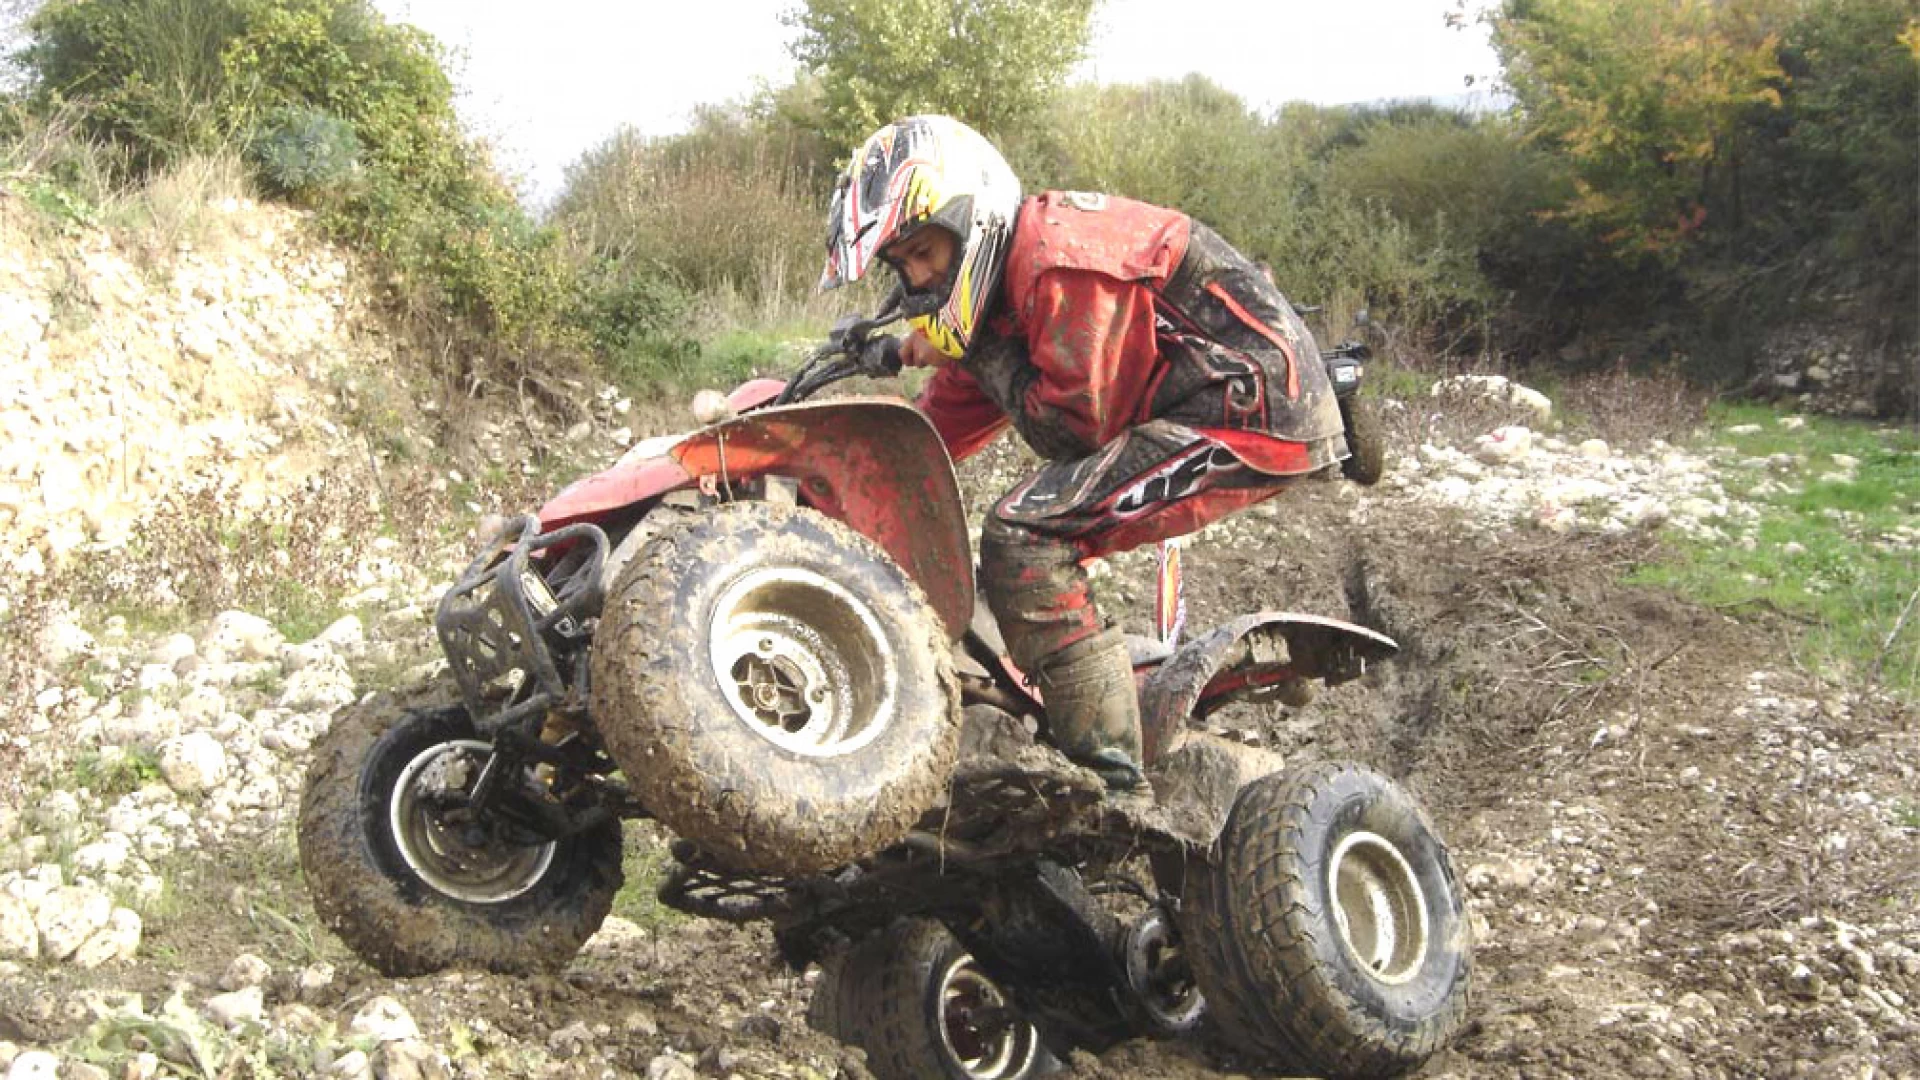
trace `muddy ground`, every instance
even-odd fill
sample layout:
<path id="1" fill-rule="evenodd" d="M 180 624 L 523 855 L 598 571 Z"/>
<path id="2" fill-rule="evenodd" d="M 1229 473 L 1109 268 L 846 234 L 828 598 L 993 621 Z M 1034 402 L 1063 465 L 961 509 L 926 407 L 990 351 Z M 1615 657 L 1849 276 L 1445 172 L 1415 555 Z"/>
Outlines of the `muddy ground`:
<path id="1" fill-rule="evenodd" d="M 1250 708 L 1219 719 L 1221 731 L 1296 757 L 1355 758 L 1395 777 L 1423 801 L 1454 854 L 1478 934 L 1471 1024 L 1418 1075 L 1429 1077 L 1867 1077 L 1920 1075 L 1920 925 L 1915 768 L 1920 716 L 1869 687 L 1833 685 L 1795 660 L 1794 625 L 1764 611 L 1715 611 L 1621 583 L 1623 572 L 1650 555 L 1655 537 L 1470 530 L 1449 512 L 1387 500 L 1356 514 L 1352 488 L 1319 482 L 1207 534 L 1186 556 L 1191 628 L 1202 629 L 1237 613 L 1272 607 L 1354 619 L 1398 638 L 1405 650 L 1393 663 L 1303 709 Z M 807 1029 L 803 1015 L 814 974 L 787 971 L 764 931 L 681 919 L 659 909 L 630 883 L 617 932 L 599 936 L 562 977 L 531 979 L 461 972 L 410 980 L 383 979 L 316 927 L 288 840 L 254 850 L 209 850 L 177 868 L 172 907 L 149 919 L 138 965 L 85 972 L 35 967 L 0 991 L 0 1039 L 56 1046 L 87 1030 L 90 1000 L 125 992 L 205 997 L 237 952 L 257 952 L 275 966 L 268 1003 L 304 1003 L 315 1026 L 337 1025 L 377 994 L 399 998 L 460 1074 L 502 1076 L 669 1075 L 660 1058 L 672 1051 L 707 1076 L 865 1076 L 860 1056 Z M 1131 1044 L 1070 1060 L 1071 1075 L 1108 1078 L 1249 1076 L 1245 1065 L 1201 1041 Z M 1141 631 L 1150 613 L 1151 563 L 1142 554 L 1119 559 L 1099 584 L 1108 609 Z M 1005 450 L 967 467 L 970 491 L 994 491 L 1020 462 Z M 303 993 L 290 985 L 294 971 L 319 960 L 338 968 L 329 986 Z M 658 868 L 644 851 L 628 862 L 632 876 Z"/>

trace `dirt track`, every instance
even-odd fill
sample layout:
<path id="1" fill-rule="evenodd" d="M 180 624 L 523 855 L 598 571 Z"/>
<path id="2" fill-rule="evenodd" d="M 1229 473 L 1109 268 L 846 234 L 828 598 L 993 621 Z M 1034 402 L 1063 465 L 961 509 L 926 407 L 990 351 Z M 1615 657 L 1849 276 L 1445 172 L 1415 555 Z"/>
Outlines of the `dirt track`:
<path id="1" fill-rule="evenodd" d="M 1421 1076 L 1920 1076 L 1920 918 L 1915 913 L 1914 712 L 1827 685 L 1795 664 L 1788 624 L 1704 609 L 1617 583 L 1624 568 L 1647 554 L 1647 535 L 1475 534 L 1445 512 L 1398 502 L 1355 516 L 1352 489 L 1318 483 L 1206 535 L 1187 556 L 1192 628 L 1265 606 L 1352 618 L 1394 635 L 1406 649 L 1394 663 L 1300 711 L 1269 707 L 1219 718 L 1221 731 L 1294 755 L 1357 758 L 1397 777 L 1426 803 L 1468 888 L 1478 941 L 1474 1021 Z M 662 1061 L 691 1063 L 701 1076 L 864 1076 L 858 1055 L 805 1028 L 810 980 L 783 969 L 765 932 L 669 919 L 631 895 L 616 910 L 633 917 L 598 936 L 562 978 L 526 979 L 469 973 L 382 980 L 317 929 L 287 845 L 204 851 L 174 885 L 177 904 L 149 921 L 141 959 L 131 968 L 24 968 L 0 992 L 0 1040 L 54 1046 L 84 1035 L 96 1002 L 133 990 L 153 1005 L 174 990 L 195 1002 L 214 992 L 235 953 L 259 952 L 276 967 L 264 990 L 276 1032 L 337 1028 L 377 994 L 400 999 L 461 1076 L 683 1075 Z M 1236 1075 L 1241 1066 L 1199 1043 L 1132 1043 L 1070 1064 L 1083 1077 Z M 1141 626 L 1148 614 L 1149 556 L 1123 556 L 1099 583 L 1109 610 Z M 1018 464 L 999 451 L 968 467 L 969 490 L 990 495 Z M 318 959 L 338 966 L 331 983 L 302 992 L 293 982 L 299 967 Z M 240 1058 L 224 1075 L 270 1075 Z"/>

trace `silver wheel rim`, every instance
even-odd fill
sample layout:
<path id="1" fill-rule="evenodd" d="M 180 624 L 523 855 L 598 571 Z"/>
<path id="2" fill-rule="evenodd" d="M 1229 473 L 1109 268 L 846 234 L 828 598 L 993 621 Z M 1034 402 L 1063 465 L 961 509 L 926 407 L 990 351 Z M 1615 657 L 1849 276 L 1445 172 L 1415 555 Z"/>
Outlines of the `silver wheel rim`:
<path id="1" fill-rule="evenodd" d="M 452 740 L 424 748 L 401 771 L 389 800 L 389 828 L 399 853 L 409 868 L 431 888 L 454 899 L 477 904 L 499 904 L 521 896 L 539 882 L 551 866 L 557 846 L 554 842 L 525 846 L 511 846 L 494 843 L 471 845 L 461 836 L 461 827 L 444 822 L 436 808 L 436 799 L 454 791 L 468 792 L 492 750 L 489 744 L 476 740 Z"/>
<path id="2" fill-rule="evenodd" d="M 1329 859 L 1329 884 L 1339 936 L 1350 956 L 1374 980 L 1389 985 L 1403 984 L 1418 975 L 1426 957 L 1430 930 L 1424 893 L 1410 863 L 1392 843 L 1372 832 L 1354 832 L 1342 838 Z"/>
<path id="3" fill-rule="evenodd" d="M 996 1030 L 982 1031 L 973 1020 L 982 1012 L 1011 1009 L 1012 1005 L 997 984 L 980 969 L 970 956 L 962 955 L 949 963 L 942 974 L 937 997 L 939 1012 L 936 1023 L 944 1051 L 966 1076 L 975 1080 L 1010 1080 L 1027 1075 L 1039 1050 L 1038 1034 L 1029 1022 L 1019 1019 Z"/>
<path id="4" fill-rule="evenodd" d="M 1127 978 L 1136 996 L 1156 1022 L 1169 1030 L 1178 1031 L 1193 1026 L 1205 1008 L 1205 998 L 1191 977 L 1169 983 L 1164 970 L 1179 957 L 1179 944 L 1164 911 L 1156 907 L 1130 926 L 1127 933 L 1125 958 Z"/>
<path id="5" fill-rule="evenodd" d="M 827 758 L 854 753 L 877 738 L 893 722 L 899 663 L 880 622 L 869 603 L 819 573 L 795 568 L 753 570 L 731 583 L 718 599 L 710 625 L 709 647 L 715 677 L 735 717 L 755 734 L 782 749 L 805 756 Z"/>

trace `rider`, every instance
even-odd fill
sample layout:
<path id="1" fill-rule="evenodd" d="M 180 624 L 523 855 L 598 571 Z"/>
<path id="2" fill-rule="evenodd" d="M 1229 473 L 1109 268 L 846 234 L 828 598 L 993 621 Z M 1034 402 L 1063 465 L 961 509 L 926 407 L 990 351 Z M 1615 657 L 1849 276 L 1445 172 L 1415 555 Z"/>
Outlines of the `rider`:
<path id="1" fill-rule="evenodd" d="M 1210 229 L 1179 212 L 1109 195 L 1050 191 L 1026 198 L 1004 157 L 980 134 L 948 116 L 914 116 L 881 128 L 855 152 L 831 200 L 823 289 L 861 279 L 879 260 L 898 273 L 915 331 L 873 343 L 908 365 L 936 368 L 918 401 L 956 461 L 978 451 L 1010 423 L 1047 463 L 1004 495 L 988 514 L 981 538 L 981 586 L 1015 661 L 1044 696 L 1052 742 L 1121 791 L 1143 786 L 1139 708 L 1127 648 L 1096 612 L 1084 560 L 1182 534 L 1277 494 L 1298 478 L 1348 457 L 1341 414 L 1314 341 L 1288 302 L 1258 267 Z"/>

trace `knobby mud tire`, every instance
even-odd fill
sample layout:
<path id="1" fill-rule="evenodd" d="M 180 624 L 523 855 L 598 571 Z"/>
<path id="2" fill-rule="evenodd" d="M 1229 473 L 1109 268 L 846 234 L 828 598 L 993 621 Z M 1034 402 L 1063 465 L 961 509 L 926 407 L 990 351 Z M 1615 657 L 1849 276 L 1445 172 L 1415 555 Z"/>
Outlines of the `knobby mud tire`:
<path id="1" fill-rule="evenodd" d="M 433 887 L 405 862 L 394 837 L 388 807 L 397 780 L 410 761 L 434 745 L 475 738 L 462 706 L 416 709 L 380 702 L 342 709 L 316 744 L 301 800 L 297 835 L 301 869 L 317 914 L 355 953 L 388 977 L 417 976 L 452 967 L 519 973 L 560 970 L 604 921 L 623 880 L 620 825 L 613 820 L 557 843 L 551 860 L 524 892 L 503 901 L 480 903 L 459 899 Z"/>
<path id="2" fill-rule="evenodd" d="M 923 918 L 902 918 L 849 951 L 837 982 L 842 989 L 834 1022 L 856 1037 L 835 1036 L 864 1048 L 874 1080 L 1024 1080 L 1058 1071 L 1059 1061 L 1043 1046 L 1039 1031 L 1025 1019 L 1014 1019 L 1012 1029 L 999 1036 L 999 1052 L 984 1052 L 963 1037 L 943 1034 L 954 997 L 990 987 L 1002 1006 L 1010 1006 L 1011 998 L 976 967 L 964 947 L 938 922 Z"/>
<path id="3" fill-rule="evenodd" d="M 1471 965 L 1469 929 L 1447 852 L 1414 801 L 1388 779 L 1362 768 L 1340 763 L 1311 763 L 1255 780 L 1241 792 L 1210 859 L 1189 863 L 1183 910 L 1185 944 L 1208 1003 L 1210 1025 L 1229 1047 L 1274 1069 L 1335 1078 L 1393 1077 L 1412 1071 L 1454 1037 L 1466 1018 Z M 1400 968 L 1401 979 L 1390 983 L 1378 978 L 1346 943 L 1336 917 L 1330 861 L 1345 840 L 1370 835 L 1397 850 L 1418 886 L 1427 929 L 1416 966 Z"/>
<path id="4" fill-rule="evenodd" d="M 1382 478 L 1386 470 L 1386 433 L 1375 402 L 1371 399 L 1355 395 L 1340 402 L 1351 456 L 1341 462 L 1341 471 L 1347 478 L 1364 486 L 1372 486 Z"/>
<path id="5" fill-rule="evenodd" d="M 605 744 L 643 804 L 678 834 L 740 870 L 760 874 L 807 875 L 844 865 L 897 842 L 938 800 L 950 776 L 959 736 L 959 694 L 948 643 L 922 590 L 874 544 L 845 526 L 811 510 L 747 501 L 723 506 L 660 533 L 623 572 L 607 599 L 591 660 L 593 713 Z M 851 631 L 781 628 L 806 621 L 791 611 L 777 613 L 771 624 L 784 642 L 841 641 L 822 666 L 847 671 L 849 715 L 864 733 L 829 751 L 777 744 L 775 726 L 736 713 L 715 661 L 716 636 L 731 610 L 740 589 L 764 580 L 775 593 L 791 578 L 806 599 L 793 609 L 834 608 Z M 869 710 L 871 690 L 857 670 L 877 663 L 861 650 L 890 657 L 893 696 Z"/>

